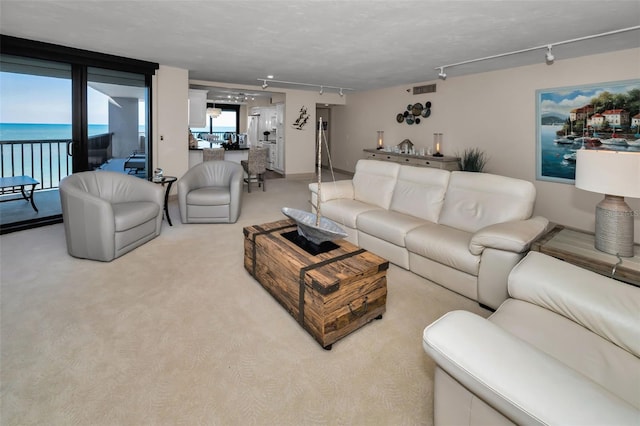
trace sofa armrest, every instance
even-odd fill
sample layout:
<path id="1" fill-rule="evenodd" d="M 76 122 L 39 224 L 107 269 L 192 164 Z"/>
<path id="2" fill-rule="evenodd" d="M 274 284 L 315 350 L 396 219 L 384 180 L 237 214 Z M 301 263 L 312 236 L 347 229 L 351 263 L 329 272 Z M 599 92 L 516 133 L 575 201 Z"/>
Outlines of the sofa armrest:
<path id="1" fill-rule="evenodd" d="M 589 379 L 528 343 L 516 337 L 482 317 L 466 311 L 454 311 L 447 314 L 426 328 L 423 335 L 423 347 L 439 366 L 462 385 L 509 419 L 518 424 L 636 424 L 640 415 L 640 411 Z"/>
<path id="2" fill-rule="evenodd" d="M 326 202 L 335 199 L 354 199 L 354 188 L 351 180 L 341 180 L 339 181 L 322 183 L 321 194 L 321 202 Z M 308 185 L 311 193 L 317 197 L 318 191 L 318 183 L 312 183 Z"/>
<path id="3" fill-rule="evenodd" d="M 526 252 L 529 248 L 531 243 L 537 239 L 545 230 L 548 224 L 548 220 L 540 216 L 525 220 L 513 221 L 500 223 L 484 227 L 476 232 L 472 237 L 469 246 L 470 252 L 475 255 L 480 255 L 485 248 L 491 248 L 518 253 Z"/>

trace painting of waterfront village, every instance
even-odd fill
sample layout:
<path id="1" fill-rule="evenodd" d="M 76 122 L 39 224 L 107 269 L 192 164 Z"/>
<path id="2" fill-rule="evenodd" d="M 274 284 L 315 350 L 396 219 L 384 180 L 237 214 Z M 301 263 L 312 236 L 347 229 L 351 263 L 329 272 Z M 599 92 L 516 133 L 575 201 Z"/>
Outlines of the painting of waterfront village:
<path id="1" fill-rule="evenodd" d="M 536 90 L 537 124 L 536 128 L 537 152 L 537 179 L 573 184 L 575 177 L 576 151 L 580 149 L 593 149 L 638 152 L 640 155 L 640 80 L 624 81 L 572 87 Z"/>

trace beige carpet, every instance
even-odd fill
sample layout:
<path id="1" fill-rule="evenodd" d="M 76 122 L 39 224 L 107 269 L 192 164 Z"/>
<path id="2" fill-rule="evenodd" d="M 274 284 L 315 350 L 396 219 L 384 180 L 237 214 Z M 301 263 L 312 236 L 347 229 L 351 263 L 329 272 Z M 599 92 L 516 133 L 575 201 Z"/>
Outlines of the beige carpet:
<path id="1" fill-rule="evenodd" d="M 324 351 L 243 268 L 243 227 L 285 218 L 279 211 L 282 206 L 309 209 L 307 182 L 284 179 L 268 180 L 267 192 L 245 192 L 240 222 L 230 225 L 181 225 L 176 201 L 170 205 L 173 227 L 164 222 L 161 237 L 108 264 L 68 257 L 62 224 L 1 236 L 1 356 L 0 361 L 1 425 L 407 425 L 432 423 L 432 379 L 434 364 L 421 348 L 423 328 L 448 310 L 465 309 L 488 315 L 475 303 L 392 265 L 388 273 L 388 310 L 382 320 L 371 323 L 334 344 L 332 351 Z"/>

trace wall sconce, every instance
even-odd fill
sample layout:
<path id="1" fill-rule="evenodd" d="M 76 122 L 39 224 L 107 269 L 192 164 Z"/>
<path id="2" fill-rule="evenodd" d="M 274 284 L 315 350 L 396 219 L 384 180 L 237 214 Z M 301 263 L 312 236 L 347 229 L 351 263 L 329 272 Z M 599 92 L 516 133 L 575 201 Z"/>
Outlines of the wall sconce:
<path id="1" fill-rule="evenodd" d="M 577 150 L 575 186 L 580 189 L 605 194 L 605 198 L 596 206 L 595 229 L 595 249 L 621 257 L 634 257 L 634 212 L 624 200 L 624 197 L 640 198 L 640 153 L 598 150 L 581 149 Z"/>
<path id="2" fill-rule="evenodd" d="M 384 148 L 383 141 L 384 131 L 377 131 L 377 147 L 376 149 L 380 150 Z"/>

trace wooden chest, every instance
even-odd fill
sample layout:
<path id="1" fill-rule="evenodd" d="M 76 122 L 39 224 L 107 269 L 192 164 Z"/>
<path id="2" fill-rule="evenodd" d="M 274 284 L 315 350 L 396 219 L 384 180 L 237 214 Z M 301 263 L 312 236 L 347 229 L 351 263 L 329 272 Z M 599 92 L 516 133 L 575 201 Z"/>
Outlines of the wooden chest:
<path id="1" fill-rule="evenodd" d="M 294 221 L 288 219 L 244 228 L 244 267 L 325 349 L 330 349 L 333 343 L 374 319 L 380 319 L 385 311 L 387 290 L 386 277 L 389 262 L 382 258 L 343 240 L 333 242 L 326 252 L 312 254 L 296 243 L 297 227 Z"/>

